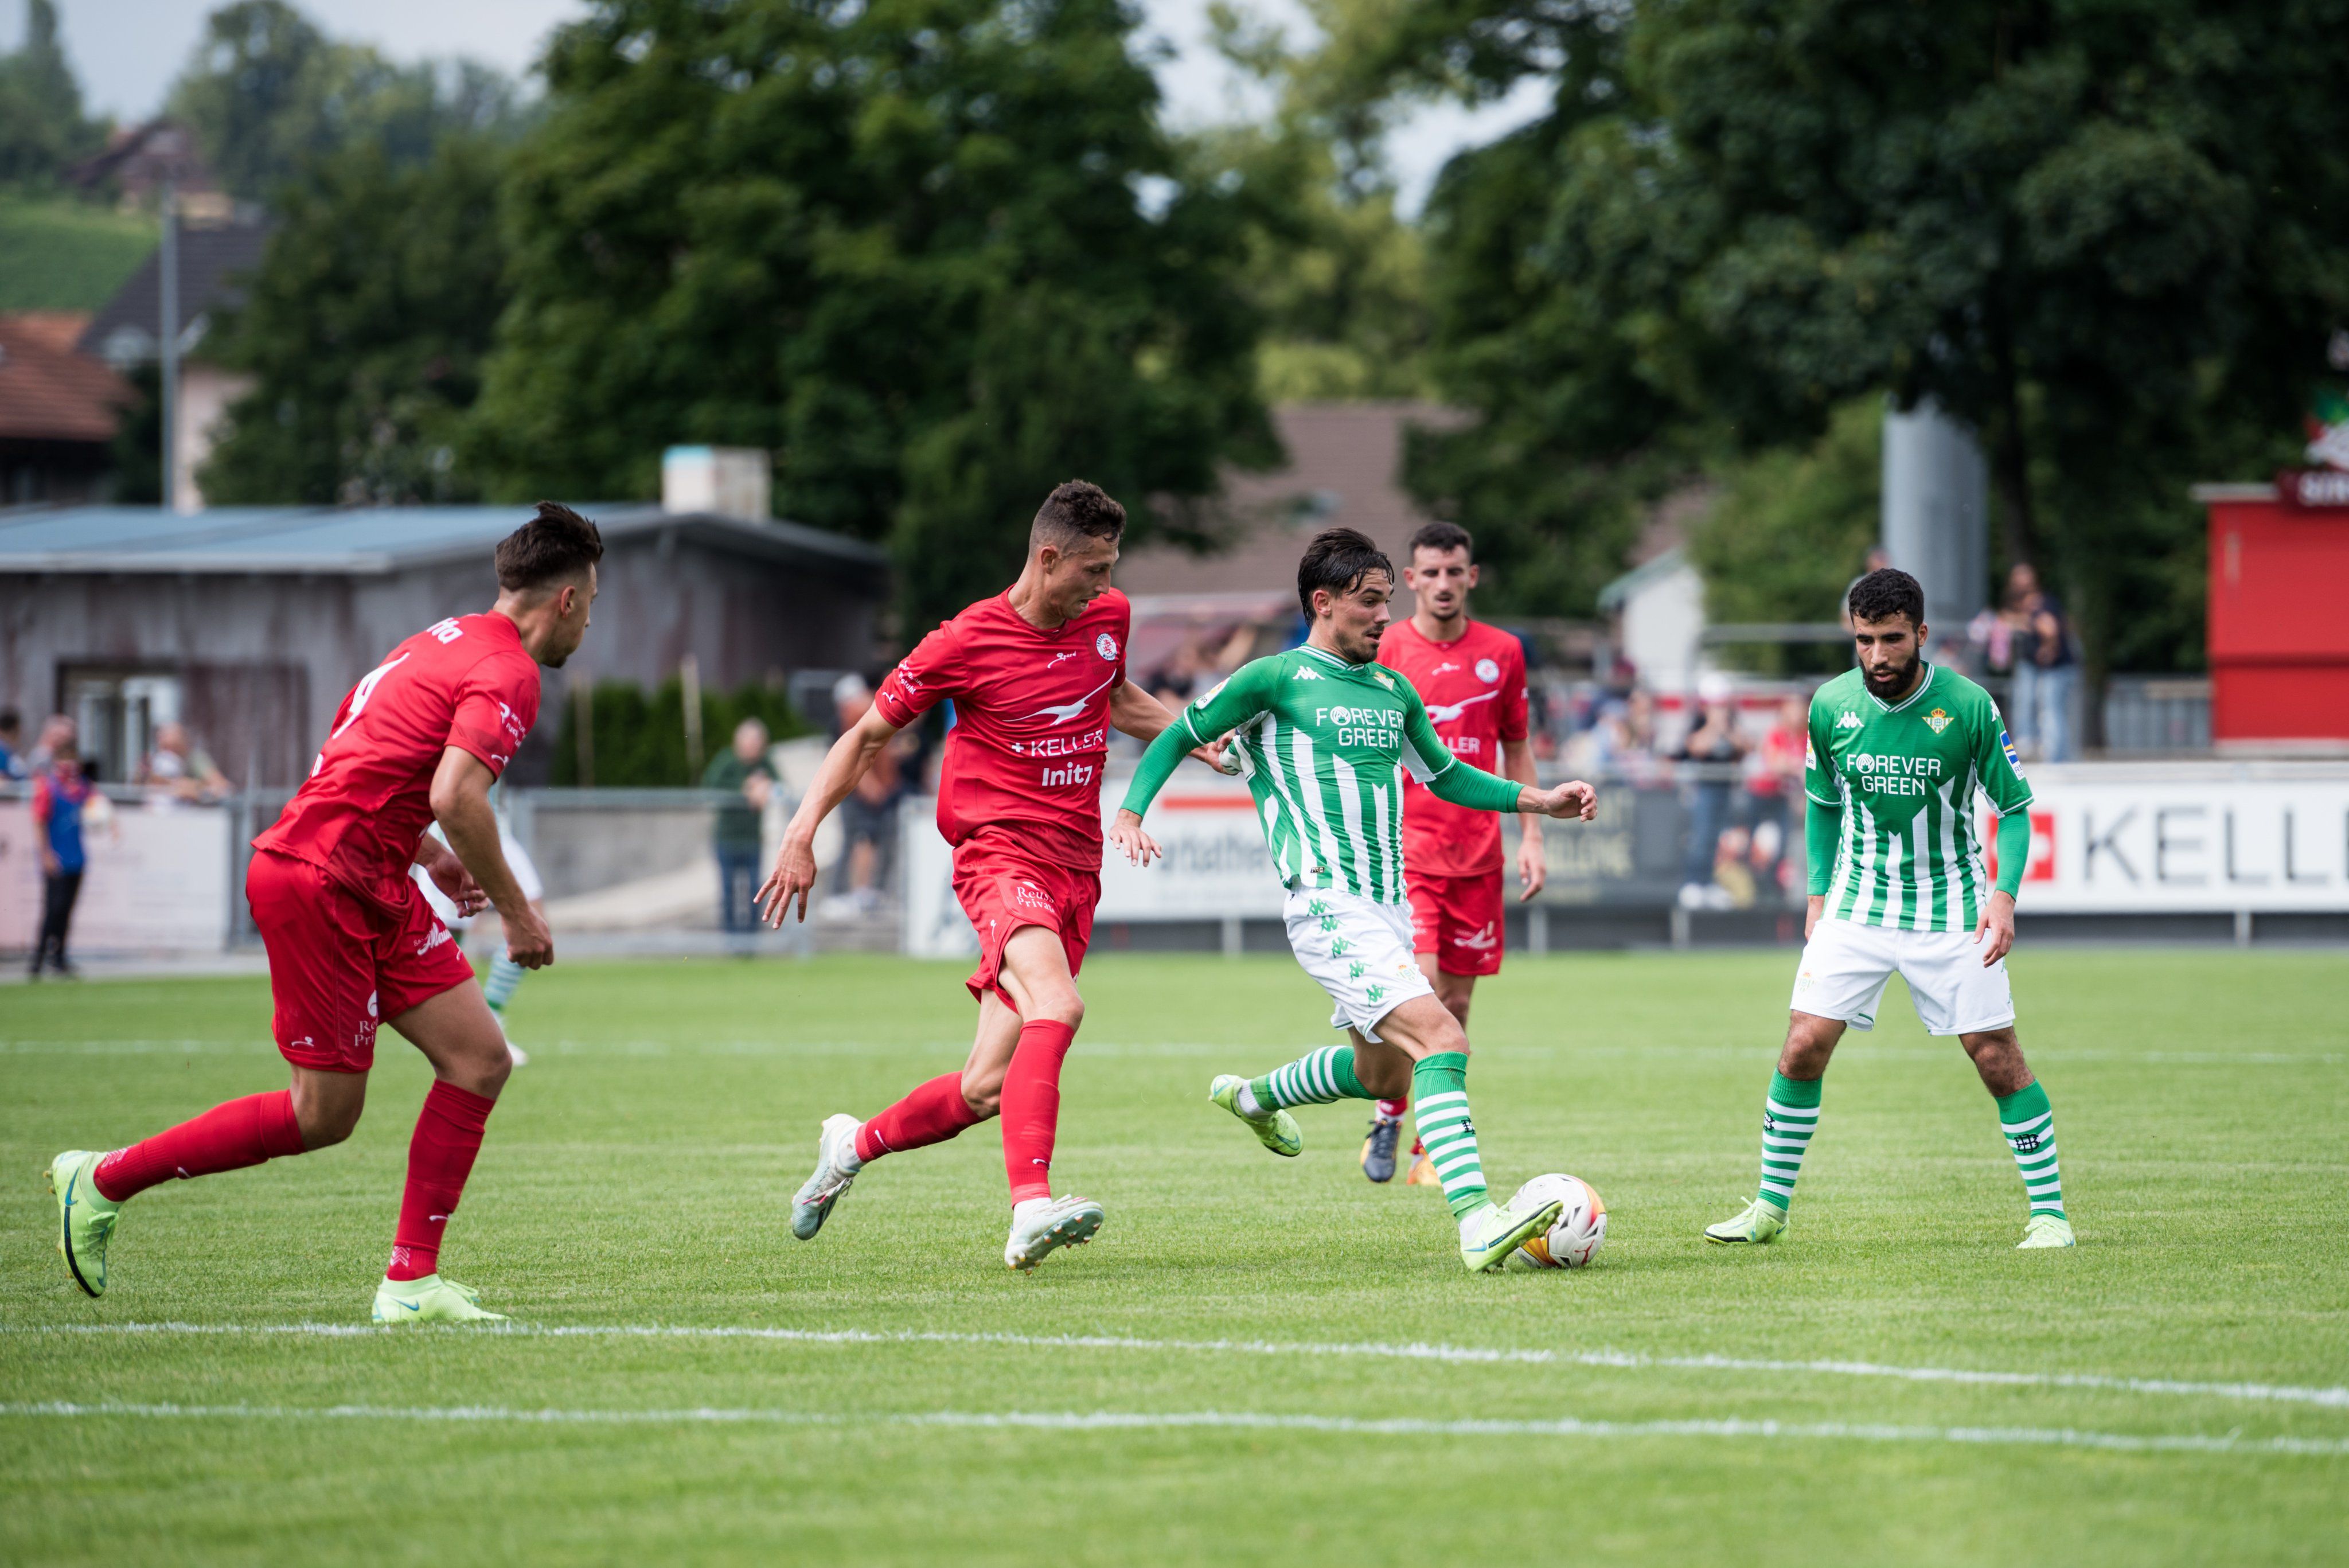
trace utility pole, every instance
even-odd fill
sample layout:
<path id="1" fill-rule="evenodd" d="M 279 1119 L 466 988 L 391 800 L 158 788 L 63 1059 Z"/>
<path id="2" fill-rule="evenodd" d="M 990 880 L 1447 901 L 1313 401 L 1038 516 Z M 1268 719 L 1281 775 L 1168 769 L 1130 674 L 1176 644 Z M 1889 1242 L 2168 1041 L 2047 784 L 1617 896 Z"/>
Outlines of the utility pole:
<path id="1" fill-rule="evenodd" d="M 176 179 L 167 177 L 162 187 L 161 213 L 162 223 L 160 254 L 160 506 L 166 513 L 178 510 L 176 436 L 179 394 L 180 314 L 176 211 Z"/>
<path id="2" fill-rule="evenodd" d="M 1987 466 L 1974 432 L 1927 397 L 1906 413 L 1888 405 L 1883 426 L 1881 542 L 1893 565 L 1918 576 L 1926 593 L 1928 624 L 1936 629 L 1936 643 L 1964 639 L 1968 624 L 1988 601 Z"/>

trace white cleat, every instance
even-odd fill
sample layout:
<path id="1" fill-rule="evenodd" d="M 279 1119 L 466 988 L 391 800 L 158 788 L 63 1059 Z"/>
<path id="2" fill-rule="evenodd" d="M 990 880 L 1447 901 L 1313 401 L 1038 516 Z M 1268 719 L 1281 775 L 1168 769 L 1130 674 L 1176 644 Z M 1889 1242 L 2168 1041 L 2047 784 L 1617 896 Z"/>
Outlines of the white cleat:
<path id="1" fill-rule="evenodd" d="M 856 1117 L 837 1113 L 823 1121 L 819 1140 L 819 1158 L 813 1172 L 794 1197 L 791 1225 L 793 1235 L 800 1240 L 812 1239 L 823 1225 L 834 1204 L 848 1189 L 862 1166 L 855 1154 L 855 1137 L 862 1124 Z"/>
<path id="2" fill-rule="evenodd" d="M 1058 1199 L 1031 1199 L 1015 1205 L 1005 1256 L 1006 1266 L 1019 1272 L 1032 1272 L 1044 1258 L 1059 1248 L 1083 1244 L 1091 1241 L 1105 1220 L 1102 1207 L 1091 1199 L 1071 1195 Z"/>

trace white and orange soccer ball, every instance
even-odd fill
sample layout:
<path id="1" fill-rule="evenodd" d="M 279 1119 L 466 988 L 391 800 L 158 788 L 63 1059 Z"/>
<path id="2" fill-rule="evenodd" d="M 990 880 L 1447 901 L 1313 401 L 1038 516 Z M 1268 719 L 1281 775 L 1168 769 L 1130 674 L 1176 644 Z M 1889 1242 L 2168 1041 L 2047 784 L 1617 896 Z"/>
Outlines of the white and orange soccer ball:
<path id="1" fill-rule="evenodd" d="M 1602 1199 L 1585 1180 L 1569 1175 L 1552 1173 L 1537 1177 L 1518 1190 L 1512 1205 L 1557 1199 L 1564 1204 L 1559 1217 L 1546 1232 L 1532 1239 L 1514 1253 L 1510 1261 L 1522 1268 L 1579 1268 L 1587 1265 L 1600 1249 L 1607 1234 L 1608 1212 Z"/>

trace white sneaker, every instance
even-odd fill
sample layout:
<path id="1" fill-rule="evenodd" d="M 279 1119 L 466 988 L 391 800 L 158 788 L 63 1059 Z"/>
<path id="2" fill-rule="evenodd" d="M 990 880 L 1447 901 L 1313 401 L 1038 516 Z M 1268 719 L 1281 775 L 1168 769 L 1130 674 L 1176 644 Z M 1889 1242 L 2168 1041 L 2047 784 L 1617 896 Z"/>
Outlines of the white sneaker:
<path id="1" fill-rule="evenodd" d="M 1030 1199 L 1015 1205 L 1004 1257 L 1008 1267 L 1019 1272 L 1031 1272 L 1047 1255 L 1061 1247 L 1084 1244 L 1093 1238 L 1103 1222 L 1104 1213 L 1101 1204 L 1071 1194 L 1059 1199 Z"/>
<path id="2" fill-rule="evenodd" d="M 793 1235 L 800 1240 L 812 1239 L 823 1226 L 834 1204 L 848 1189 L 862 1167 L 855 1152 L 855 1137 L 862 1125 L 856 1117 L 837 1113 L 823 1122 L 819 1142 L 819 1158 L 813 1172 L 794 1197 L 791 1226 Z"/>

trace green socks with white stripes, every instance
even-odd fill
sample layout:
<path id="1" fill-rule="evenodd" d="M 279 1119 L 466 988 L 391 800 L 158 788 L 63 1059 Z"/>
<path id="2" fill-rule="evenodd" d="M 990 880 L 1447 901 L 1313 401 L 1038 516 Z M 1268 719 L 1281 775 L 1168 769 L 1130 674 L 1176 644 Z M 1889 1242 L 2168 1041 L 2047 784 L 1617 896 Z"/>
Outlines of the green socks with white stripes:
<path id="1" fill-rule="evenodd" d="M 492 960 L 487 975 L 482 981 L 483 997 L 492 1011 L 502 1014 L 526 971 L 501 950 Z"/>
<path id="2" fill-rule="evenodd" d="M 1790 1210 L 1794 1188 L 1805 1153 L 1817 1126 L 1824 1080 L 1792 1080 L 1774 1071 L 1765 1107 L 1757 1200 L 1775 1206 L 1783 1214 Z"/>
<path id="3" fill-rule="evenodd" d="M 1441 1183 L 1451 1211 L 1456 1220 L 1477 1210 L 1489 1200 L 1465 1088 L 1466 1054 L 1441 1053 L 1421 1059 L 1413 1068 L 1412 1094 L 1419 1137 Z"/>
<path id="4" fill-rule="evenodd" d="M 2044 1214 L 2064 1219 L 2056 1143 L 2049 1096 L 2036 1081 L 2017 1093 L 1997 1098 L 2002 1132 L 2008 1143 L 2026 1189 L 2031 1216 Z"/>
<path id="5" fill-rule="evenodd" d="M 1320 1048 L 1248 1083 L 1247 1096 L 1258 1112 L 1304 1105 L 1332 1104 L 1342 1098 L 1377 1099 L 1362 1087 L 1355 1075 L 1352 1045 Z"/>

